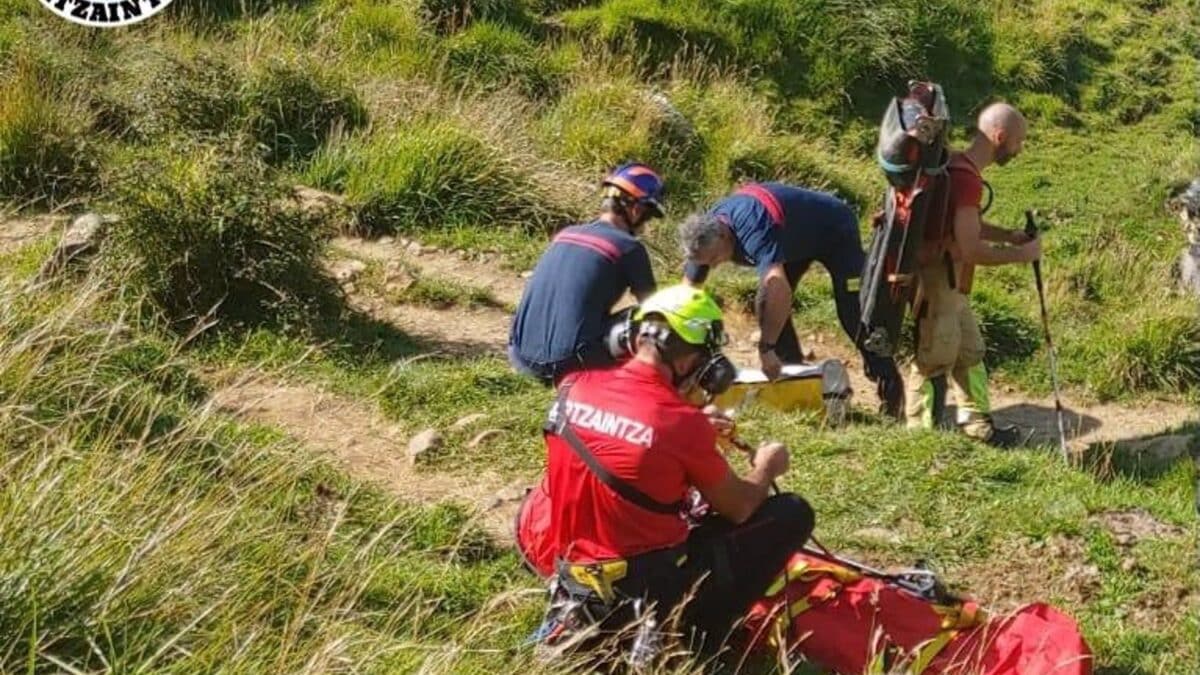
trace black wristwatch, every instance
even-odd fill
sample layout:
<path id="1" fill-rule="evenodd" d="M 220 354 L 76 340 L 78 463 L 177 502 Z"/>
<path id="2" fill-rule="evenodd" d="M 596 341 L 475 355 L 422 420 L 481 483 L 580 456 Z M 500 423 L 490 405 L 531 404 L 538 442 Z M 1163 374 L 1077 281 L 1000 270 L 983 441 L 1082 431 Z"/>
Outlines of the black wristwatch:
<path id="1" fill-rule="evenodd" d="M 774 343 L 770 343 L 763 341 L 759 341 L 757 345 L 759 354 L 764 354 L 774 350 L 776 346 Z"/>

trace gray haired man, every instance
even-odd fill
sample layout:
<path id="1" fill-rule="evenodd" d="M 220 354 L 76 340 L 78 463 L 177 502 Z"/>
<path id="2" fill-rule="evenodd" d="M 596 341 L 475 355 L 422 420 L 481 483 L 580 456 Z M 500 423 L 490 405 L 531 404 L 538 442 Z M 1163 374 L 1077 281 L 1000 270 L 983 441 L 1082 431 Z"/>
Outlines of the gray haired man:
<path id="1" fill-rule="evenodd" d="M 801 362 L 803 357 L 791 314 L 791 302 L 797 284 L 813 262 L 819 262 L 831 275 L 839 323 L 863 356 L 866 374 L 875 383 L 884 410 L 898 420 L 904 411 L 904 386 L 893 359 L 873 354 L 863 348 L 858 290 L 865 257 L 855 215 L 847 205 L 832 195 L 777 183 L 748 184 L 715 204 L 708 212 L 692 215 L 680 225 L 679 234 L 686 261 L 684 280 L 693 285 L 703 284 L 710 269 L 726 262 L 756 268 L 760 280 L 754 306 L 760 329 L 759 353 L 763 372 L 774 380 L 785 362 Z"/>

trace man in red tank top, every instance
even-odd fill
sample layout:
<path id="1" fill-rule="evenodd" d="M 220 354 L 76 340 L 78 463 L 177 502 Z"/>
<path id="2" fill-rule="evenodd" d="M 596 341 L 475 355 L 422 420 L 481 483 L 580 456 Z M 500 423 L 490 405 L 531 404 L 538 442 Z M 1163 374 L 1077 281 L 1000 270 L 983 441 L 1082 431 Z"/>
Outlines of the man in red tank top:
<path id="1" fill-rule="evenodd" d="M 982 110 L 971 144 L 964 151 L 953 154 L 949 167 L 950 196 L 942 238 L 925 242 L 918 256 L 919 293 L 915 308 L 917 345 L 907 398 L 908 427 L 934 428 L 944 407 L 947 378 L 954 389 L 958 408 L 958 425 L 969 435 L 999 446 L 1018 444 L 1021 434 L 1013 427 L 998 426 L 992 419 L 988 392 L 987 373 L 983 360 L 986 346 L 968 299 L 975 266 L 1028 263 L 1041 257 L 1040 240 L 1029 238 L 1023 231 L 1004 229 L 981 220 L 983 184 L 981 172 L 992 164 L 1003 166 L 1022 151 L 1027 129 L 1025 118 L 1011 104 L 995 103 Z"/>

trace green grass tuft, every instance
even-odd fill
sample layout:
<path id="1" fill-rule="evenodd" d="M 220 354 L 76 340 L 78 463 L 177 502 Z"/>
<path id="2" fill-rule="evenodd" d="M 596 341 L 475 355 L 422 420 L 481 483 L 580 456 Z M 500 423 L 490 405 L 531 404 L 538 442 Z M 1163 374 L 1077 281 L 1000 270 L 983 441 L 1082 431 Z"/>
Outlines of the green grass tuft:
<path id="1" fill-rule="evenodd" d="M 226 55 L 211 49 L 150 46 L 116 65 L 120 74 L 99 91 L 97 97 L 106 126 L 111 133 L 143 140 L 182 133 L 205 136 L 218 135 L 235 129 L 243 110 L 238 93 L 242 75 Z"/>
<path id="2" fill-rule="evenodd" d="M 483 288 L 468 286 L 444 279 L 425 277 L 419 277 L 410 285 L 399 292 L 389 296 L 392 301 L 428 306 L 439 309 L 448 309 L 454 307 L 476 308 L 481 307 L 504 308 L 488 290 Z"/>
<path id="3" fill-rule="evenodd" d="M 519 26 L 528 25 L 530 20 L 525 8 L 524 0 L 420 0 L 421 9 L 426 19 L 440 32 L 444 34 L 452 33 L 477 21 L 494 21 Z"/>
<path id="4" fill-rule="evenodd" d="M 474 134 L 451 123 L 423 123 L 395 131 L 355 137 L 318 153 L 309 168 L 306 179 L 321 187 L 343 192 L 357 211 L 358 226 L 364 233 L 406 232 L 428 227 L 450 230 L 465 226 L 517 228 L 534 233 L 569 221 L 572 211 L 554 200 L 520 165 Z"/>
<path id="5" fill-rule="evenodd" d="M 1028 315 L 1032 313 L 1022 308 L 1003 295 L 991 292 L 984 286 L 975 290 L 972 295 L 972 306 L 976 314 L 987 347 L 985 361 L 989 368 L 1006 367 L 1015 367 L 1035 354 L 1042 343 L 1042 328 Z"/>
<path id="6" fill-rule="evenodd" d="M 1093 330 L 1087 341 L 1064 350 L 1074 376 L 1084 380 L 1100 398 L 1117 398 L 1130 391 L 1167 391 L 1194 392 L 1200 382 L 1200 327 L 1192 310 L 1182 309 L 1163 314 L 1144 309 L 1129 316 L 1106 320 Z"/>
<path id="7" fill-rule="evenodd" d="M 0 200 L 10 201 L 22 206 L 43 201 L 52 206 L 94 188 L 98 169 L 99 149 L 89 133 L 91 120 L 82 102 L 72 90 L 60 86 L 55 74 L 26 55 L 18 56 L 8 72 L 0 71 Z"/>
<path id="8" fill-rule="evenodd" d="M 422 20 L 417 2 L 380 3 L 373 0 L 357 0 L 338 10 L 342 16 L 334 38 L 339 50 L 365 59 L 376 68 L 392 75 L 412 75 L 432 70 L 438 44 Z"/>
<path id="9" fill-rule="evenodd" d="M 641 86 L 631 78 L 598 82 L 585 78 L 563 96 L 541 121 L 541 139 L 558 155 L 598 176 L 623 162 L 640 161 L 655 167 L 664 177 L 669 199 L 686 201 L 696 197 L 699 164 L 703 157 L 704 143 L 687 117 L 680 112 L 666 95 Z"/>
<path id="10" fill-rule="evenodd" d="M 504 25 L 487 21 L 479 21 L 449 38 L 445 44 L 447 64 L 456 82 L 476 87 L 490 88 L 514 85 L 526 95 L 535 98 L 553 97 L 557 92 L 563 73 L 558 71 L 558 63 L 539 50 L 531 40 L 519 31 Z"/>
<path id="11" fill-rule="evenodd" d="M 366 112 L 354 91 L 336 76 L 312 63 L 272 60 L 253 71 L 247 79 L 242 100 L 246 113 L 246 124 L 252 137 L 265 148 L 268 161 L 283 162 L 307 159 L 332 135 L 351 131 L 366 124 Z"/>
<path id="12" fill-rule="evenodd" d="M 738 44 L 737 28 L 722 22 L 710 3 L 688 0 L 661 2 L 649 0 L 608 0 L 598 6 L 573 10 L 563 13 L 562 18 L 570 32 L 583 39 L 594 39 L 612 51 L 629 55 L 648 72 L 688 55 L 701 55 L 706 61 L 729 62 Z"/>

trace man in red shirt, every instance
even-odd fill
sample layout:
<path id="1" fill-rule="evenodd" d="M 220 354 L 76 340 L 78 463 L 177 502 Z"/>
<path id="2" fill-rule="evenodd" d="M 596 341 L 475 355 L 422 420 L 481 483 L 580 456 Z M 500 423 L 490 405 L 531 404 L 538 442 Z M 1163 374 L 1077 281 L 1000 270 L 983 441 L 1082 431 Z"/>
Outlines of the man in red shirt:
<path id="1" fill-rule="evenodd" d="M 807 539 L 814 525 L 813 511 L 804 500 L 790 493 L 767 497 L 773 481 L 788 470 L 788 451 L 779 442 L 759 446 L 750 473 L 739 477 L 718 450 L 715 423 L 727 429 L 732 425 L 712 409 L 700 410 L 680 395 L 698 386 L 720 388 L 711 381 L 723 358 L 719 351 L 724 340 L 720 310 L 706 291 L 682 285 L 658 291 L 639 308 L 634 357 L 618 367 L 574 373 L 563 381 L 547 427 L 547 487 L 554 510 L 549 531 L 558 556 L 559 601 L 573 594 L 589 612 L 588 623 L 616 616 L 633 601 L 656 608 L 655 619 L 662 623 L 698 581 L 698 593 L 683 611 L 683 622 L 720 642 L 734 622 L 779 572 L 789 555 Z M 719 515 L 690 530 L 682 512 L 693 487 Z M 542 637 L 552 644 L 562 628 L 579 628 L 579 617 L 555 616 L 552 610 Z"/>
<path id="2" fill-rule="evenodd" d="M 1022 151 L 1028 125 L 1019 111 L 1006 103 L 991 104 L 981 112 L 973 139 L 967 150 L 953 154 L 948 168 L 950 196 L 948 212 L 933 216 L 941 227 L 927 227 L 926 240 L 918 254 L 919 293 L 915 306 L 917 345 L 907 399 L 907 415 L 909 428 L 934 428 L 945 404 L 947 374 L 955 390 L 959 426 L 969 435 L 998 446 L 1010 446 L 1020 441 L 1016 428 L 996 426 L 991 416 L 986 369 L 983 362 L 985 347 L 977 320 L 970 307 L 969 298 L 975 266 L 1026 263 L 1041 258 L 1040 242 L 1021 231 L 1001 228 L 982 221 L 981 210 L 983 187 L 982 171 L 993 164 L 1002 166 Z"/>

